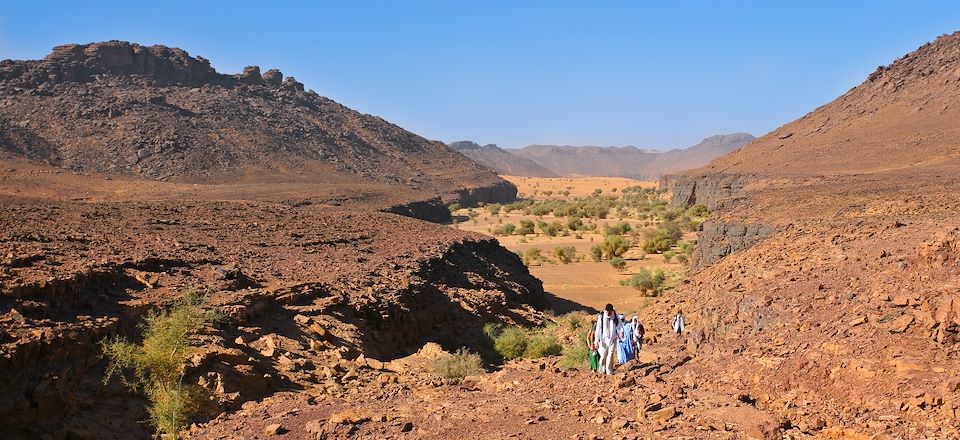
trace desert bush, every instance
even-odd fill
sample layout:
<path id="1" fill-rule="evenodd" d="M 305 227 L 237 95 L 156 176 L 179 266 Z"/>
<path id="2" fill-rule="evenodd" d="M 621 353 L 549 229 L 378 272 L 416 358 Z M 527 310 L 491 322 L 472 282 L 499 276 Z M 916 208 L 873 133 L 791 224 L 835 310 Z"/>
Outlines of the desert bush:
<path id="1" fill-rule="evenodd" d="M 567 228 L 572 231 L 577 231 L 583 229 L 583 223 L 580 217 L 572 216 L 567 221 Z"/>
<path id="2" fill-rule="evenodd" d="M 603 252 L 601 247 L 598 243 L 597 245 L 593 245 L 590 250 L 592 261 L 597 262 L 601 261 Z"/>
<path id="3" fill-rule="evenodd" d="M 696 246 L 696 240 L 692 240 L 690 241 L 682 241 L 677 244 L 678 249 L 680 253 L 688 256 L 691 256 Z"/>
<path id="4" fill-rule="evenodd" d="M 666 263 L 670 263 L 673 258 L 676 254 L 674 251 L 670 250 L 663 252 L 663 258 Z"/>
<path id="5" fill-rule="evenodd" d="M 620 282 L 621 285 L 629 286 L 641 291 L 644 295 L 656 296 L 663 286 L 665 279 L 665 273 L 659 268 L 652 272 L 645 268 L 641 268 L 638 273 L 627 279 Z"/>
<path id="6" fill-rule="evenodd" d="M 457 203 L 453 203 L 448 206 L 448 210 L 452 213 L 461 209 L 461 205 Z"/>
<path id="7" fill-rule="evenodd" d="M 184 298 L 167 309 L 149 312 L 142 322 L 143 341 L 140 346 L 120 337 L 101 341 L 102 352 L 108 363 L 103 382 L 107 384 L 112 377 L 119 376 L 122 382 L 133 391 L 145 393 L 149 403 L 148 411 L 150 422 L 162 437 L 175 439 L 191 418 L 204 411 L 210 403 L 208 391 L 197 385 L 183 383 L 185 364 L 192 350 L 189 340 L 212 316 L 202 310 L 203 296 L 188 292 L 184 292 Z"/>
<path id="8" fill-rule="evenodd" d="M 623 221 L 617 223 L 613 225 L 608 225 L 604 226 L 605 235 L 624 235 L 631 231 L 631 225 L 627 222 Z"/>
<path id="9" fill-rule="evenodd" d="M 512 223 L 507 223 L 493 229 L 492 234 L 496 236 L 505 236 L 512 235 L 516 229 L 516 225 Z"/>
<path id="10" fill-rule="evenodd" d="M 544 222 L 540 222 L 538 226 L 539 226 L 544 235 L 551 237 L 555 237 L 562 228 L 559 222 L 553 222 L 549 224 Z"/>
<path id="11" fill-rule="evenodd" d="M 523 262 L 526 266 L 536 265 L 543 264 L 544 260 L 540 249 L 536 247 L 532 247 L 525 251 L 522 258 Z"/>
<path id="12" fill-rule="evenodd" d="M 685 254 L 681 253 L 676 255 L 677 262 L 683 265 L 687 265 L 689 262 L 689 257 Z"/>
<path id="13" fill-rule="evenodd" d="M 461 348 L 454 353 L 442 355 L 438 357 L 431 362 L 431 367 L 434 374 L 447 379 L 461 379 L 467 376 L 483 373 L 482 360 L 479 354 L 471 352 L 465 348 Z"/>
<path id="14" fill-rule="evenodd" d="M 555 356 L 561 354 L 562 348 L 558 342 L 555 332 L 548 328 L 533 332 L 529 336 L 526 348 L 523 354 L 524 358 L 540 358 L 548 356 Z"/>
<path id="15" fill-rule="evenodd" d="M 560 366 L 564 368 L 568 368 L 576 370 L 586 370 L 590 368 L 590 348 L 587 344 L 587 339 L 585 335 L 581 335 L 573 342 L 564 346 L 560 354 Z"/>
<path id="16" fill-rule="evenodd" d="M 502 207 L 503 206 L 497 203 L 493 203 L 493 204 L 486 205 L 485 208 L 488 212 L 490 215 L 497 216 L 501 211 Z"/>
<path id="17" fill-rule="evenodd" d="M 609 260 L 610 265 L 614 267 L 617 271 L 622 271 L 625 266 L 626 263 L 624 259 L 620 257 L 614 257 Z"/>
<path id="18" fill-rule="evenodd" d="M 511 326 L 501 330 L 494 340 L 494 347 L 497 353 L 505 360 L 510 360 L 520 358 L 526 352 L 529 338 L 527 332 L 519 326 Z"/>
<path id="19" fill-rule="evenodd" d="M 603 253 L 607 258 L 620 257 L 629 249 L 630 243 L 626 238 L 618 235 L 606 235 L 601 246 Z"/>
<path id="20" fill-rule="evenodd" d="M 553 253 L 557 260 L 564 264 L 568 264 L 572 262 L 576 257 L 576 249 L 572 246 L 561 246 L 554 249 Z"/>
<path id="21" fill-rule="evenodd" d="M 709 216 L 709 212 L 705 205 L 700 204 L 696 204 L 687 209 L 687 215 L 694 217 L 705 217 Z"/>
<path id="22" fill-rule="evenodd" d="M 515 231 L 519 235 L 526 235 L 534 233 L 534 222 L 530 220 L 519 220 L 519 228 Z"/>
<path id="23" fill-rule="evenodd" d="M 681 234 L 677 228 L 672 224 L 661 225 L 657 230 L 647 231 L 645 234 L 645 240 L 642 248 L 647 254 L 663 252 L 669 250 L 679 239 Z"/>

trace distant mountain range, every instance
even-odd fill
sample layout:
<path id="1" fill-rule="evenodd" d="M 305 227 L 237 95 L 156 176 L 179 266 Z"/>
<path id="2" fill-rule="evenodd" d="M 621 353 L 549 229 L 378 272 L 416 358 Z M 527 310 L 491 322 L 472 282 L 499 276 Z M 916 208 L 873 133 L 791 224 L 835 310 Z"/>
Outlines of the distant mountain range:
<path id="1" fill-rule="evenodd" d="M 642 179 L 657 179 L 664 175 L 700 167 L 753 141 L 755 137 L 746 133 L 710 136 L 696 145 L 683 149 L 676 149 L 665 152 L 649 149 L 641 149 L 633 146 L 623 147 L 532 145 L 519 149 L 502 149 L 493 144 L 482 146 L 470 141 L 454 142 L 448 145 L 464 155 L 502 175 L 512 175 L 542 177 L 606 176 Z"/>
<path id="2" fill-rule="evenodd" d="M 501 175 L 508 175 L 538 177 L 559 177 L 558 174 L 529 159 L 516 155 L 493 144 L 482 145 L 469 141 L 456 141 L 447 145 L 476 162 L 492 170 Z"/>

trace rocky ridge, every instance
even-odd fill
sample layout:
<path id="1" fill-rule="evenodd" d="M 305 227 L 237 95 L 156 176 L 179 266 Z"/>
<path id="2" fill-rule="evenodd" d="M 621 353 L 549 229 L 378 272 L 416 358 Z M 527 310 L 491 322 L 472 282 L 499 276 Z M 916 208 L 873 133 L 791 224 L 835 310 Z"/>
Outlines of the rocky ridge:
<path id="1" fill-rule="evenodd" d="M 263 73 L 255 65 L 234 76 L 217 73 L 203 57 L 193 57 L 181 49 L 114 42 L 59 46 L 41 61 L 0 61 L 0 150 L 81 173 L 102 173 L 183 182 L 269 182 L 284 181 L 333 183 L 376 182 L 385 186 L 406 188 L 445 197 L 445 201 L 480 202 L 504 202 L 515 198 L 514 187 L 438 142 L 427 140 L 372 115 L 361 114 L 304 88 L 303 84 L 273 69 Z"/>

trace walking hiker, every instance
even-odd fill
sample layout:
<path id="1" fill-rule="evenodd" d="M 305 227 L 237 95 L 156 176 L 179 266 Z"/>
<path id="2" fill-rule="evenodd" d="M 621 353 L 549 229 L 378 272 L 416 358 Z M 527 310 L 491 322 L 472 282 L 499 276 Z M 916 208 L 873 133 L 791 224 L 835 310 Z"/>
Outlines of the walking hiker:
<path id="1" fill-rule="evenodd" d="M 620 327 L 622 323 L 611 304 L 607 304 L 603 312 L 599 315 L 594 328 L 595 335 L 594 340 L 595 345 L 599 353 L 599 371 L 608 375 L 613 374 L 615 349 L 618 341 Z"/>
<path id="2" fill-rule="evenodd" d="M 597 348 L 594 341 L 595 337 L 595 329 L 592 327 L 588 333 L 587 339 L 587 343 L 589 350 L 589 355 L 590 369 L 595 372 L 599 372 L 599 354 Z"/>
<path id="3" fill-rule="evenodd" d="M 636 354 L 640 354 L 639 353 L 642 347 L 643 340 L 645 332 L 645 328 L 640 321 L 638 316 L 635 315 L 632 319 L 632 321 L 634 324 L 633 339 L 633 343 Z"/>
<path id="4" fill-rule="evenodd" d="M 623 325 L 618 342 L 618 358 L 619 364 L 623 364 L 635 358 L 636 354 L 634 346 L 634 334 L 636 330 L 636 326 L 635 324 L 638 320 L 635 315 L 630 321 Z"/>
<path id="5" fill-rule="evenodd" d="M 685 322 L 682 310 L 678 310 L 678 312 L 673 321 L 673 329 L 675 333 L 679 336 L 681 335 L 683 331 L 685 326 Z"/>

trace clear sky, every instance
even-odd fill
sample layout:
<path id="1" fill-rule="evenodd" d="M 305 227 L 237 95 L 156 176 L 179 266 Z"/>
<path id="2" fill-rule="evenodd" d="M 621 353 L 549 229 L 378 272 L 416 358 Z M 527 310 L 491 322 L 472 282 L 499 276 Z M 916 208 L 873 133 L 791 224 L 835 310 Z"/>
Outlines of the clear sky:
<path id="1" fill-rule="evenodd" d="M 863 81 L 870 72 L 942 34 L 960 30 L 960 1 L 661 1 L 384 1 L 248 2 L 242 1 L 62 2 L 1 0 L 0 5 L 0 59 L 40 59 L 55 45 L 115 39 L 179 47 L 209 59 L 220 72 L 235 73 L 247 65 L 278 69 L 304 83 L 306 87 L 360 111 L 375 114 L 426 137 L 446 141 L 466 139 L 518 148 L 528 144 L 631 145 L 661 149 L 688 146 L 711 134 L 744 131 L 760 135 L 805 114 Z"/>

